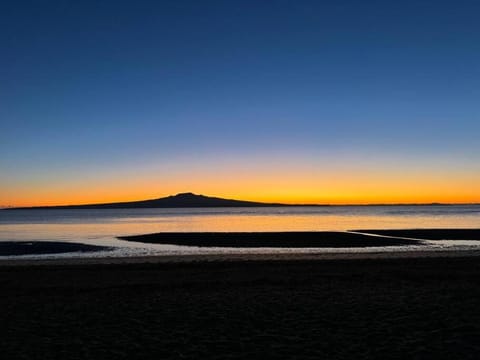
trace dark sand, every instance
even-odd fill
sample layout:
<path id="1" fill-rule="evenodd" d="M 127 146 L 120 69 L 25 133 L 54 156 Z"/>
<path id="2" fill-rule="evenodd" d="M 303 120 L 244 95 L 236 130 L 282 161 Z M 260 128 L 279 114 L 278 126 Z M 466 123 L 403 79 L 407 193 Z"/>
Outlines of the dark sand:
<path id="1" fill-rule="evenodd" d="M 345 232 L 331 232 L 318 231 L 314 232 L 213 232 L 205 232 L 201 233 L 189 232 L 183 233 L 175 232 L 171 233 L 167 232 L 151 234 L 128 236 L 122 236 L 118 239 L 136 242 L 189 246 L 206 247 L 261 248 L 342 248 L 377 247 L 407 245 L 422 245 L 420 241 L 393 238 L 385 238 Z"/>
<path id="2" fill-rule="evenodd" d="M 6 242 L 0 242 L 0 256 L 34 255 L 47 254 L 56 254 L 74 252 L 91 252 L 111 249 L 112 248 L 100 246 L 66 242 L 35 241 L 31 242 L 21 241 L 17 242 L 10 241 Z"/>
<path id="3" fill-rule="evenodd" d="M 343 260 L 290 260 L 280 257 L 275 261 L 227 261 L 114 265 L 0 266 L 1 295 L 0 300 L 0 353 L 3 359 L 216 359 L 286 358 L 313 359 L 479 359 L 480 350 L 480 262 L 478 257 L 462 257 Z"/>
<path id="4" fill-rule="evenodd" d="M 357 232 L 375 234 L 385 236 L 401 237 L 431 240 L 480 240 L 480 229 L 403 229 L 401 230 L 356 230 Z"/>

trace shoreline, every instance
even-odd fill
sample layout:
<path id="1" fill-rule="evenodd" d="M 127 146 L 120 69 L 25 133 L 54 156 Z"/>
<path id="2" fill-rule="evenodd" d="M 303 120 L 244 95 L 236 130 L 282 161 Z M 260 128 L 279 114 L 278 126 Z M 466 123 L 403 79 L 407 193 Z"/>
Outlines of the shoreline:
<path id="1" fill-rule="evenodd" d="M 119 239 L 145 245 L 175 245 L 189 250 L 182 254 L 180 250 L 175 254 L 162 253 L 145 255 L 132 254 L 123 256 L 108 253 L 89 255 L 102 250 L 113 250 L 121 248 L 82 243 L 45 241 L 10 241 L 0 242 L 0 255 L 9 258 L 0 259 L 0 266 L 12 265 L 71 264 L 113 264 L 150 263 L 233 261 L 282 260 L 288 261 L 315 260 L 401 258 L 478 256 L 480 252 L 480 229 L 410 229 L 406 230 L 365 230 L 337 231 L 269 232 L 197 232 L 173 233 L 169 232 L 117 237 Z M 462 246 L 462 241 L 473 241 L 473 246 L 462 248 L 431 248 L 429 241 L 436 241 L 438 246 L 444 241 Z M 216 249 L 220 252 L 202 253 L 201 249 Z M 231 248 L 232 252 L 222 252 L 221 248 Z M 195 254 L 195 248 L 200 252 Z M 328 252 L 335 249 L 339 251 Z"/>
<path id="2" fill-rule="evenodd" d="M 120 265 L 159 264 L 182 264 L 205 263 L 243 263 L 266 262 L 283 262 L 326 261 L 330 262 L 334 261 L 377 260 L 386 260 L 452 258 L 472 258 L 480 256 L 480 249 L 477 250 L 468 249 L 464 250 L 413 250 L 385 252 L 385 251 L 357 253 L 351 252 L 327 253 L 302 253 L 234 254 L 163 255 L 155 256 L 109 257 L 100 257 L 96 258 L 88 257 L 44 259 L 0 259 L 0 268 L 14 267 L 59 266 L 87 266 Z"/>

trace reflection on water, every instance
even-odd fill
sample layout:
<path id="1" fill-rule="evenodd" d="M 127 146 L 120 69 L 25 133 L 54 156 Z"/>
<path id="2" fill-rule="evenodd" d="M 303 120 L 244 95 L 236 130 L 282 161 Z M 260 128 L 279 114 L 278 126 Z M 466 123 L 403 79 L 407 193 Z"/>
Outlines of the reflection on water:
<path id="1" fill-rule="evenodd" d="M 248 208 L 162 209 L 126 209 L 28 210 L 0 211 L 0 241 L 38 240 L 61 241 L 73 241 L 102 245 L 157 249 L 161 248 L 115 240 L 115 236 L 162 232 L 199 232 L 218 231 L 225 232 L 248 231 L 305 231 L 371 229 L 434 228 L 480 228 L 480 205 L 435 206 L 352 206 L 304 207 Z"/>

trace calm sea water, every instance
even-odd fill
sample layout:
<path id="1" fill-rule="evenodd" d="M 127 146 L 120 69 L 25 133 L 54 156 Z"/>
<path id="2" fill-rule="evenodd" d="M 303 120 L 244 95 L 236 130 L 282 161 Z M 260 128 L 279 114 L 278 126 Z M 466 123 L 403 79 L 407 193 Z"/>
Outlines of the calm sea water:
<path id="1" fill-rule="evenodd" d="M 134 209 L 30 210 L 0 211 L 0 241 L 66 241 L 115 246 L 130 254 L 154 254 L 194 252 L 201 249 L 186 249 L 181 247 L 160 245 L 146 245 L 117 240 L 116 236 L 160 232 L 197 232 L 220 231 L 225 232 L 248 231 L 300 231 L 378 229 L 425 228 L 480 228 L 480 205 L 453 205 L 445 206 L 433 205 L 431 206 L 346 206 L 312 207 L 238 208 L 155 209 Z M 200 251 L 214 251 L 204 249 Z"/>

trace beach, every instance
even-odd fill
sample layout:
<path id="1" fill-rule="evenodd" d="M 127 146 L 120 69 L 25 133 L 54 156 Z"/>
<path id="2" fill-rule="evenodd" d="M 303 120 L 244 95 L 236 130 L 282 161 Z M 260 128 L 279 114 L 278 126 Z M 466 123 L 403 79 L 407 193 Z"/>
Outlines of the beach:
<path id="1" fill-rule="evenodd" d="M 480 347 L 477 343 L 480 332 L 480 264 L 477 251 L 456 252 L 435 253 L 425 252 L 378 256 L 374 254 L 286 255 L 264 255 L 212 256 L 123 259 L 70 259 L 43 261 L 2 262 L 0 268 L 2 334 L 0 348 L 3 357 L 9 359 L 90 359 L 201 358 L 236 359 L 256 357 L 279 358 L 371 359 L 430 358 L 478 358 Z"/>
<path id="2" fill-rule="evenodd" d="M 480 216 L 479 25 L 480 1 L 141 1 L 2 1 L 0 7 L 0 105 L 0 360 L 88 360 L 249 359 L 381 360 L 480 359 Z"/>

